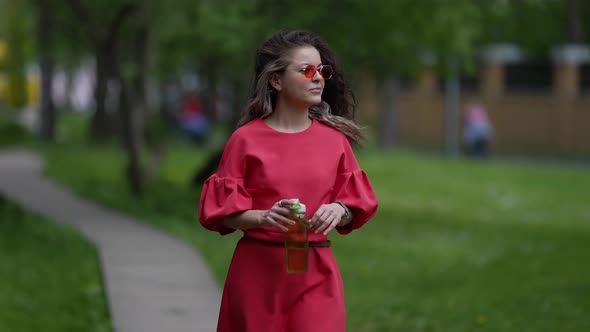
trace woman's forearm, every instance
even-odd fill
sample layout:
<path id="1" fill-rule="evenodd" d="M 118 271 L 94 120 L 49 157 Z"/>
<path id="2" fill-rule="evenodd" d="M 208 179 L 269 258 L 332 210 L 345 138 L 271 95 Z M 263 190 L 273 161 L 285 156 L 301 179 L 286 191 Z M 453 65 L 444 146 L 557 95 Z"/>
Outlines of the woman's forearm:
<path id="1" fill-rule="evenodd" d="M 265 211 L 259 210 L 250 210 L 238 213 L 226 217 L 223 222 L 223 226 L 234 229 L 244 230 L 254 228 L 261 226 L 262 214 Z"/>

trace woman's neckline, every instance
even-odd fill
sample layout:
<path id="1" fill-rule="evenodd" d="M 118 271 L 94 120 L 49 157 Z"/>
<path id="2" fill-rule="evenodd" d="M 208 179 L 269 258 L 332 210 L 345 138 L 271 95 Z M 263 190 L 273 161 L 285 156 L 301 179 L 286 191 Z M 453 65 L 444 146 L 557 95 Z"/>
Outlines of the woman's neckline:
<path id="1" fill-rule="evenodd" d="M 300 131 L 296 132 L 287 132 L 281 131 L 272 127 L 261 118 L 257 119 L 268 129 L 280 134 L 289 135 L 296 135 L 305 133 L 309 131 L 313 127 L 314 127 L 316 121 L 315 119 L 310 117 L 311 122 L 309 126 L 306 128 Z"/>

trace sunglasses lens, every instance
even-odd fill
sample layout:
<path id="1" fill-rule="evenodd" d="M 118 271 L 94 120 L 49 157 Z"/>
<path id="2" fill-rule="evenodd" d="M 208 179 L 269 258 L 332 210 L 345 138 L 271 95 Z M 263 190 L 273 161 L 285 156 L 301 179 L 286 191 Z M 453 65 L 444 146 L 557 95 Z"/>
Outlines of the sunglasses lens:
<path id="1" fill-rule="evenodd" d="M 320 72 L 322 76 L 325 80 L 327 80 L 331 78 L 333 74 L 333 70 L 332 66 L 328 65 L 325 65 L 321 67 Z"/>
<path id="2" fill-rule="evenodd" d="M 311 65 L 307 65 L 309 66 L 306 66 L 303 72 L 304 76 L 309 79 L 313 78 L 315 75 L 317 70 L 315 66 Z"/>

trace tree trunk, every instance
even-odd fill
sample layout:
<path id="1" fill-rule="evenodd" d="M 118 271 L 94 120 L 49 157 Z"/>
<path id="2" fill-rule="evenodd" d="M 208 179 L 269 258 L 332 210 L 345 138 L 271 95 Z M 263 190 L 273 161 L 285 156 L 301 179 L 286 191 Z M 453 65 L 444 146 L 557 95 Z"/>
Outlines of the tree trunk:
<path id="1" fill-rule="evenodd" d="M 147 112 L 147 76 L 149 64 L 148 57 L 148 49 L 149 31 L 147 27 L 141 27 L 135 31 L 129 55 L 136 68 L 129 77 L 123 73 L 118 63 L 114 67 L 114 72 L 120 84 L 120 99 L 119 110 L 121 141 L 128 158 L 127 177 L 131 192 L 136 195 L 140 195 L 146 182 L 154 176 L 165 151 L 164 145 L 159 142 L 152 142 L 150 147 L 151 153 L 148 167 L 144 168 L 140 159 L 140 154 L 144 144 L 145 116 Z"/>
<path id="2" fill-rule="evenodd" d="M 150 32 L 147 26 L 139 27 L 134 36 L 134 46 L 131 55 L 137 67 L 137 71 L 132 79 L 133 85 L 133 94 L 132 98 L 133 102 L 132 108 L 133 112 L 132 117 L 133 120 L 132 127 L 134 143 L 139 150 L 144 146 L 148 148 L 150 152 L 149 159 L 145 165 L 140 165 L 141 181 L 142 185 L 149 183 L 154 178 L 167 150 L 165 142 L 156 133 L 151 140 L 145 139 L 146 135 L 146 121 L 149 111 L 149 107 L 147 97 L 147 84 L 149 68 L 149 40 Z"/>
<path id="3" fill-rule="evenodd" d="M 73 67 L 69 65 L 64 66 L 65 78 L 65 88 L 66 94 L 63 105 L 61 105 L 61 108 L 67 110 L 73 110 L 73 105 L 72 100 L 68 93 L 69 91 L 73 91 L 74 81 L 74 75 L 75 71 Z"/>
<path id="4" fill-rule="evenodd" d="M 141 27 L 135 32 L 133 39 L 132 58 L 136 66 L 136 70 L 132 79 L 132 84 L 133 88 L 132 92 L 133 110 L 133 128 L 134 138 L 138 146 L 144 146 L 144 141 L 143 136 L 145 129 L 145 120 L 147 113 L 147 81 L 149 64 L 148 61 L 148 42 L 149 32 L 147 27 Z"/>
<path id="5" fill-rule="evenodd" d="M 117 60 L 116 47 L 122 25 L 137 9 L 138 4 L 134 3 L 126 3 L 121 5 L 115 12 L 113 19 L 108 22 L 95 23 L 91 13 L 93 12 L 85 6 L 85 2 L 78 0 L 68 0 L 69 6 L 80 22 L 80 25 L 94 45 L 96 65 L 95 108 L 95 112 L 91 120 L 90 133 L 90 141 L 97 143 L 104 142 L 110 139 L 112 134 L 110 117 L 106 108 L 107 86 L 108 80 L 113 76 L 112 72 Z"/>
<path id="6" fill-rule="evenodd" d="M 53 141 L 55 138 L 55 108 L 52 95 L 52 86 L 54 67 L 52 41 L 51 39 L 53 28 L 51 17 L 51 8 L 45 0 L 36 0 L 37 12 L 37 34 L 39 49 L 41 76 L 41 92 L 40 115 L 40 134 L 43 139 L 47 141 Z"/>
<path id="7" fill-rule="evenodd" d="M 104 143 L 110 140 L 112 136 L 111 120 L 106 108 L 107 90 L 107 86 L 111 70 L 108 58 L 114 56 L 114 49 L 109 49 L 109 46 L 100 45 L 96 45 L 95 52 L 96 59 L 95 74 L 96 79 L 94 88 L 95 106 L 94 114 L 91 119 L 90 132 L 90 141 L 93 143 Z"/>
<path id="8" fill-rule="evenodd" d="M 120 130 L 121 140 L 124 150 L 127 155 L 127 159 L 126 176 L 131 193 L 137 196 L 141 195 L 143 188 L 143 174 L 140 163 L 140 148 L 137 143 L 136 136 L 134 132 L 133 115 L 133 106 L 131 103 L 130 89 L 125 80 L 121 75 L 117 75 L 120 85 L 119 108 Z"/>
<path id="9" fill-rule="evenodd" d="M 566 8 L 565 9 L 566 13 L 567 25 L 567 32 L 568 40 L 573 43 L 578 43 L 578 44 L 583 42 L 583 31 L 579 13 L 579 5 L 578 0 L 566 0 L 565 3 Z"/>
<path id="10" fill-rule="evenodd" d="M 399 92 L 399 82 L 392 74 L 385 79 L 383 86 L 383 108 L 381 114 L 379 134 L 379 145 L 385 149 L 391 149 L 397 144 L 398 134 L 398 126 L 397 113 L 395 101 Z"/>
<path id="11" fill-rule="evenodd" d="M 136 66 L 136 69 L 129 78 L 122 71 L 118 63 L 113 67 L 120 86 L 119 112 L 121 142 L 127 157 L 127 164 L 126 173 L 130 191 L 135 195 L 141 195 L 143 189 L 144 179 L 143 171 L 140 160 L 140 153 L 143 141 L 140 121 L 145 105 L 144 81 L 143 76 L 140 72 L 143 70 L 142 65 L 145 61 L 145 50 L 141 49 L 148 44 L 146 42 L 147 34 L 142 36 L 139 32 L 134 36 L 131 50 L 129 56 Z"/>
<path id="12" fill-rule="evenodd" d="M 459 106 L 460 90 L 457 58 L 452 58 L 449 62 L 446 83 L 446 110 L 445 114 L 446 118 L 445 125 L 445 139 L 446 153 L 448 157 L 457 157 L 459 154 L 459 145 L 460 147 L 459 138 Z"/>

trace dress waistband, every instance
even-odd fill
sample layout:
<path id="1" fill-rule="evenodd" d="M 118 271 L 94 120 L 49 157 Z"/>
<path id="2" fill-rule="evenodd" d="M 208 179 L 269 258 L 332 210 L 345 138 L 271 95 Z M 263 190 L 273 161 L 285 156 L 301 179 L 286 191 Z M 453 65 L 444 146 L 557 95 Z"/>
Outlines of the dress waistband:
<path id="1" fill-rule="evenodd" d="M 255 238 L 252 237 L 245 234 L 244 234 L 243 238 L 246 239 L 255 241 L 269 245 L 273 246 L 277 246 L 284 247 L 284 243 L 282 242 L 275 242 L 268 240 L 263 240 Z M 311 247 L 330 247 L 331 245 L 331 241 L 329 240 L 323 240 L 325 241 L 320 241 L 308 242 L 308 246 Z"/>

